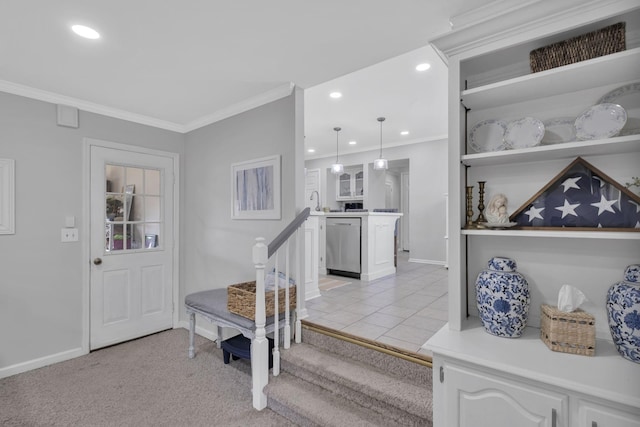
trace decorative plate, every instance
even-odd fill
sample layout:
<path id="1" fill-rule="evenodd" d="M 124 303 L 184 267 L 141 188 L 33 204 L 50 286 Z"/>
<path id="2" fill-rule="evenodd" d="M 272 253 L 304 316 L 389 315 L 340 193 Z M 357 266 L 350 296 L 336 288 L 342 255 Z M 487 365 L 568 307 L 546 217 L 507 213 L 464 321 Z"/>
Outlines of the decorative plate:
<path id="1" fill-rule="evenodd" d="M 623 107 L 627 113 L 627 122 L 618 135 L 625 135 L 640 134 L 640 82 L 637 82 L 619 87 L 604 95 L 598 102 L 599 104 L 604 103 L 611 103 L 619 105 Z"/>
<path id="2" fill-rule="evenodd" d="M 544 136 L 545 130 L 544 124 L 538 119 L 531 117 L 527 117 L 513 121 L 508 124 L 505 136 L 505 143 L 508 148 L 517 149 L 533 147 L 538 145 Z"/>
<path id="3" fill-rule="evenodd" d="M 579 140 L 589 140 L 609 138 L 617 135 L 624 126 L 627 119 L 626 111 L 620 105 L 607 103 L 598 104 L 584 111 L 575 121 L 576 135 Z"/>
<path id="4" fill-rule="evenodd" d="M 478 123 L 470 130 L 469 146 L 478 153 L 504 150 L 506 148 L 504 142 L 504 137 L 507 127 L 506 123 L 501 120 L 485 120 Z"/>
<path id="5" fill-rule="evenodd" d="M 562 117 L 558 118 L 554 118 L 543 121 L 545 132 L 544 136 L 541 141 L 541 145 L 549 145 L 559 143 L 571 142 L 576 140 L 575 117 Z"/>
<path id="6" fill-rule="evenodd" d="M 515 226 L 519 224 L 517 222 L 497 223 L 482 222 L 480 224 L 486 227 L 490 228 L 494 228 L 498 229 L 503 228 L 510 228 Z"/>

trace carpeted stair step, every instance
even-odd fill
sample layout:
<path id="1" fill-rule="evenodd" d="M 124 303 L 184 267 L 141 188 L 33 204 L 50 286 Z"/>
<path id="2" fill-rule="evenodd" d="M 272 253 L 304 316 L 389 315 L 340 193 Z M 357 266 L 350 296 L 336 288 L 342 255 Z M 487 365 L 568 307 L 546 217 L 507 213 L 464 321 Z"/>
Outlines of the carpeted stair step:
<path id="1" fill-rule="evenodd" d="M 326 331 L 318 330 L 316 324 L 315 329 L 303 326 L 302 342 L 306 343 L 342 356 L 372 365 L 387 373 L 401 378 L 416 385 L 432 389 L 432 368 L 425 365 L 426 357 L 420 355 L 412 354 L 413 361 L 397 357 L 397 349 L 375 342 L 376 350 L 362 345 L 356 345 L 352 342 L 344 340 L 345 336 L 349 338 L 362 339 L 339 331 L 329 330 L 327 331 L 338 334 L 338 338 L 327 334 Z M 394 354 L 385 353 L 380 351 L 380 346 L 384 346 Z M 416 361 L 415 357 L 423 360 Z"/>
<path id="2" fill-rule="evenodd" d="M 268 396 L 268 407 L 280 415 L 301 426 L 309 427 L 324 426 L 329 427 L 386 426 L 394 425 L 389 419 L 374 411 L 369 410 L 323 388 L 317 386 L 285 372 L 281 372 L 279 376 L 270 378 L 269 383 L 265 389 Z"/>
<path id="3" fill-rule="evenodd" d="M 375 366 L 304 343 L 290 347 L 292 348 L 280 354 L 282 370 L 303 380 L 320 387 L 355 403 L 388 419 L 388 423 L 406 425 L 431 425 L 432 409 L 431 383 L 420 386 L 411 381 L 387 372 Z"/>

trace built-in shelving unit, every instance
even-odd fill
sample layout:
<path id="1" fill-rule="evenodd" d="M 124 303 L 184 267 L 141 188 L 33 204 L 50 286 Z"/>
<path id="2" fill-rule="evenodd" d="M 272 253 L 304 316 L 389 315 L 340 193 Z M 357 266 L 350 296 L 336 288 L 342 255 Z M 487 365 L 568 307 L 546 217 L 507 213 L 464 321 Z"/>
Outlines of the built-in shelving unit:
<path id="1" fill-rule="evenodd" d="M 447 57 L 449 68 L 449 315 L 449 324 L 424 346 L 434 352 L 434 370 L 439 370 L 439 380 L 434 382 L 434 425 L 465 425 L 461 420 L 477 420 L 486 415 L 485 406 L 500 414 L 493 425 L 525 425 L 525 419 L 540 419 L 540 425 L 636 425 L 640 423 L 616 424 L 619 420 L 640 420 L 639 395 L 630 401 L 618 394 L 615 384 L 603 376 L 601 388 L 612 391 L 606 397 L 598 396 L 590 371 L 601 369 L 617 369 L 634 381 L 640 381 L 640 370 L 614 352 L 607 326 L 605 303 L 607 288 L 620 279 L 626 265 L 640 262 L 640 232 L 636 229 L 614 231 L 549 229 L 518 227 L 508 229 L 464 228 L 467 222 L 466 187 L 473 186 L 473 218 L 479 215 L 477 182 L 486 182 L 485 204 L 491 194 L 504 193 L 509 197 L 509 214 L 515 211 L 577 157 L 584 157 L 613 179 L 623 183 L 640 172 L 640 134 L 631 134 L 596 140 L 566 142 L 523 149 L 474 153 L 467 148 L 467 136 L 473 125 L 487 119 L 508 121 L 524 117 L 545 119 L 576 116 L 615 88 L 640 81 L 640 49 L 635 41 L 624 51 L 540 72 L 523 75 L 522 64 L 530 50 L 620 21 L 627 21 L 627 34 L 637 34 L 640 29 L 640 4 L 624 0 L 603 2 L 566 0 L 566 11 L 549 2 L 524 3 L 476 26 L 470 25 L 434 41 L 434 45 Z M 476 315 L 475 279 L 492 256 L 512 257 L 517 261 L 519 271 L 529 279 L 531 299 L 526 339 L 505 340 L 484 332 Z M 596 317 L 596 334 L 600 343 L 592 360 L 584 364 L 578 355 L 552 353 L 538 337 L 540 305 L 555 304 L 561 284 L 571 284 L 581 289 L 589 300 L 582 308 Z M 553 379 L 539 375 L 547 369 L 539 360 L 550 360 L 576 369 L 558 368 Z M 519 8 L 531 19 L 527 22 L 514 11 Z M 505 15 L 516 19 L 511 29 L 504 20 Z M 492 20 L 501 31 L 497 34 L 490 32 Z M 524 414 L 521 423 L 507 414 Z M 467 89 L 468 82 L 489 82 Z M 506 355 L 492 353 L 506 351 Z"/>

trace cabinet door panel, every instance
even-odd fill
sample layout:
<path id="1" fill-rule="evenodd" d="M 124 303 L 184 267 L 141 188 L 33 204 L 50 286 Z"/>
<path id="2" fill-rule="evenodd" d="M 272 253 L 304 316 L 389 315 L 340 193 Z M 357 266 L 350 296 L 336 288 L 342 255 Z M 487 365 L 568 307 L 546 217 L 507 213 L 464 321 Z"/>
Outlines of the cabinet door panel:
<path id="1" fill-rule="evenodd" d="M 453 365 L 447 365 L 445 375 L 445 392 L 449 403 L 447 411 L 448 425 L 462 427 L 495 427 L 499 426 L 546 427 L 568 426 L 568 396 L 525 384 L 494 377 L 465 368 Z"/>
<path id="2" fill-rule="evenodd" d="M 581 402 L 579 408 L 579 423 L 575 424 L 578 426 L 591 427 L 640 427 L 640 413 L 633 414 L 613 408 L 587 402 Z"/>

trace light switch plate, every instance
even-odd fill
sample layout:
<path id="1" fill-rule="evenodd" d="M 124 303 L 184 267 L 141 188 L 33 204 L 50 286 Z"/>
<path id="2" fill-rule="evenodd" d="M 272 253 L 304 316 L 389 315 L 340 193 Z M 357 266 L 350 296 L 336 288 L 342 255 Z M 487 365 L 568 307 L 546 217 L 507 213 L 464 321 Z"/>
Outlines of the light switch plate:
<path id="1" fill-rule="evenodd" d="M 74 242 L 79 240 L 78 233 L 78 229 L 76 228 L 63 228 L 61 231 L 61 242 Z"/>

